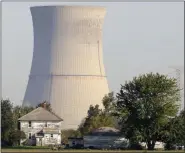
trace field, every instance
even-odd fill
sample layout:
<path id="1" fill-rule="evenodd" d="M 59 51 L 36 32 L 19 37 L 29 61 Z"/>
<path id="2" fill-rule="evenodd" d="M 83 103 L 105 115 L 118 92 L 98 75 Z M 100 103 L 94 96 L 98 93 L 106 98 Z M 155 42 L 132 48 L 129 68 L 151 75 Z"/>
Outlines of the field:
<path id="1" fill-rule="evenodd" d="M 33 150 L 35 149 L 31 150 L 32 149 L 28 150 L 16 149 L 17 150 L 13 149 L 2 149 L 1 152 L 4 153 L 6 152 L 7 153 L 15 152 L 24 153 L 36 152 L 39 153 L 47 153 L 45 152 L 50 153 L 56 152 L 61 153 L 59 152 L 63 153 L 72 152 L 77 152 L 81 153 L 79 152 L 85 153 L 83 152 L 98 153 L 98 152 L 101 153 L 105 152 L 114 153 L 120 152 L 125 153 L 183 153 L 183 151 L 146 151 L 148 152 L 144 151 L 114 151 L 108 150 L 110 151 L 94 150 L 90 150 L 92 151 L 86 150 L 64 150 L 60 151 L 44 150 L 37 149 Z"/>
<path id="2" fill-rule="evenodd" d="M 86 152 L 93 153 L 102 153 L 106 152 L 111 153 L 118 153 L 116 152 L 125 153 L 182 153 L 185 151 L 174 151 L 176 150 L 172 151 L 147 151 L 141 150 L 143 151 L 129 150 L 85 150 L 87 149 L 79 150 L 81 149 L 77 150 L 73 149 L 69 150 L 67 149 L 58 151 L 54 151 L 48 148 L 42 148 L 44 147 L 40 148 L 39 147 L 35 148 L 31 147 L 22 148 L 18 147 L 16 148 L 4 148 L 0 151 L 3 153 L 6 152 L 6 153 L 10 152 L 9 153 L 13 152 L 26 153 L 34 152 L 41 153 L 51 153 L 56 152 L 60 153 L 61 151 L 61 153 L 74 152 L 80 152 L 78 153 L 82 152 L 82 153 Z"/>

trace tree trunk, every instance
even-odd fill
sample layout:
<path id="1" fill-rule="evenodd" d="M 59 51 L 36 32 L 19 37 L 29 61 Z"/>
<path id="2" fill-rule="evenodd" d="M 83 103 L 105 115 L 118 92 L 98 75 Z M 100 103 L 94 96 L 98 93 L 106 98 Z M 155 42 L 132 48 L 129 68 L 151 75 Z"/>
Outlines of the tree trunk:
<path id="1" fill-rule="evenodd" d="M 147 144 L 148 150 L 154 150 L 155 145 L 155 141 L 148 141 Z"/>

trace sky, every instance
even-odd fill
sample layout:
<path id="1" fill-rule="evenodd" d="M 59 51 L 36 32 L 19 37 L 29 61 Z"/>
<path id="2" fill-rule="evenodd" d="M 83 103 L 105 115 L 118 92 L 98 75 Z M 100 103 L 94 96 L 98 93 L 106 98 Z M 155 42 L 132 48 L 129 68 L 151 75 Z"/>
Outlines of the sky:
<path id="1" fill-rule="evenodd" d="M 22 104 L 27 84 L 30 71 L 33 52 L 33 31 L 31 15 L 29 8 L 32 6 L 57 5 L 93 5 L 106 7 L 107 13 L 105 19 L 103 33 L 103 43 L 104 63 L 110 91 L 118 92 L 120 88 L 120 84 L 124 84 L 127 81 L 132 80 L 133 77 L 144 73 L 157 72 L 171 75 L 175 77 L 175 70 L 168 67 L 173 66 L 183 70 L 184 64 L 184 7 L 183 2 L 138 2 L 110 3 L 106 2 L 102 3 L 85 3 L 75 2 L 71 3 L 57 2 L 9 2 L 3 3 L 2 10 L 2 89 L 2 93 L 3 99 L 9 99 L 16 105 Z M 181 85 L 183 85 L 184 71 L 182 71 L 181 80 Z"/>

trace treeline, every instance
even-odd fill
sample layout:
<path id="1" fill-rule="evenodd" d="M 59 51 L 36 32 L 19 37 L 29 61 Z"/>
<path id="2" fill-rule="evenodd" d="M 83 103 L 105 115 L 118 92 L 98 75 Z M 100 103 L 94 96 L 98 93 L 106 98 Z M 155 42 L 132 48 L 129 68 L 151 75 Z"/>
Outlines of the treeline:
<path id="1" fill-rule="evenodd" d="M 98 105 L 90 106 L 87 113 L 87 117 L 83 119 L 77 130 L 62 130 L 62 138 L 64 143 L 67 143 L 67 137 L 80 137 L 84 135 L 89 134 L 92 130 L 97 128 L 106 126 L 113 127 L 120 129 L 122 136 L 129 140 L 130 144 L 134 146 L 138 146 L 142 142 L 146 143 L 148 150 L 153 150 L 155 145 L 157 141 L 164 142 L 166 149 L 173 149 L 173 145 L 180 145 L 182 146 L 185 142 L 185 110 L 179 113 L 180 99 L 180 90 L 177 86 L 177 80 L 164 75 L 158 74 L 149 73 L 135 77 L 130 81 L 121 86 L 121 88 L 119 92 L 115 94 L 112 92 L 105 96 L 102 101 L 102 108 Z M 1 140 L 6 141 L 10 143 L 16 142 L 20 137 L 12 138 L 12 132 L 17 131 L 17 119 L 22 116 L 34 109 L 30 107 L 22 107 L 18 106 L 14 107 L 8 100 L 1 100 L 2 124 L 2 133 Z M 47 109 L 51 110 L 49 103 Z M 42 104 L 37 105 L 41 106 Z"/>
<path id="2" fill-rule="evenodd" d="M 23 116 L 30 112 L 34 109 L 35 109 L 34 107 L 30 107 L 14 106 L 13 105 L 10 100 L 3 100 L 2 98 L 1 103 L 1 142 L 2 146 L 12 146 L 19 145 L 20 138 L 21 139 L 27 138 L 24 132 L 19 130 L 19 126 L 18 119 Z M 46 107 L 50 112 L 51 110 L 50 104 L 46 102 L 43 102 L 39 104 L 38 105 L 36 108 L 42 106 L 40 107 L 45 107 L 42 105 L 46 104 Z"/>
<path id="3" fill-rule="evenodd" d="M 182 146 L 185 142 L 185 112 L 183 111 L 179 113 L 180 99 L 180 89 L 178 89 L 176 79 L 163 75 L 150 73 L 145 75 L 141 75 L 137 77 L 134 77 L 132 81 L 127 82 L 121 86 L 120 92 L 114 95 L 114 92 L 110 93 L 104 97 L 102 103 L 104 107 L 103 109 L 100 109 L 98 105 L 94 106 L 90 106 L 86 117 L 79 126 L 78 131 L 71 130 L 71 135 L 67 136 L 82 136 L 89 133 L 94 129 L 101 127 L 106 126 L 114 127 L 120 129 L 123 137 L 127 138 L 132 146 L 138 146 L 142 142 L 146 143 L 148 150 L 153 150 L 157 141 L 165 143 L 165 148 L 169 150 L 172 149 L 176 145 Z M 64 131 L 64 133 L 70 132 L 68 131 Z"/>

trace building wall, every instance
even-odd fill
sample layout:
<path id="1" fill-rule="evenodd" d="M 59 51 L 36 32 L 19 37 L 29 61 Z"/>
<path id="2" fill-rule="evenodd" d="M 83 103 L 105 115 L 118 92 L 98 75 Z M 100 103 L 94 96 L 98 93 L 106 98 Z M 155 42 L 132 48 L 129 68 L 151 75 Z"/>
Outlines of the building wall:
<path id="1" fill-rule="evenodd" d="M 115 136 L 84 136 L 84 147 L 87 148 L 91 147 L 100 148 L 108 148 L 113 145 L 116 140 L 120 138 L 121 137 Z"/>
<path id="2" fill-rule="evenodd" d="M 61 144 L 61 134 L 53 134 L 53 137 L 51 137 L 51 134 L 45 134 L 44 139 L 44 143 L 45 145 L 56 144 Z"/>
<path id="3" fill-rule="evenodd" d="M 31 138 L 30 140 L 29 138 L 29 134 L 30 132 L 32 137 L 33 135 L 33 137 L 40 131 L 44 129 L 51 129 L 58 130 L 59 134 L 53 134 L 53 138 L 51 138 L 51 134 L 46 134 L 42 140 L 43 143 L 41 144 L 45 145 L 49 144 L 49 141 L 52 145 L 55 141 L 58 144 L 62 143 L 61 142 L 61 122 L 49 122 L 33 121 L 31 123 L 31 127 L 29 127 L 29 122 L 27 121 L 21 121 L 20 123 L 20 127 L 22 131 L 24 131 L 26 135 L 26 139 L 22 140 L 21 139 L 21 144 L 26 141 L 27 141 L 27 144 L 30 145 L 36 144 L 36 139 Z M 45 127 L 45 123 L 47 123 L 47 127 Z"/>
<path id="4" fill-rule="evenodd" d="M 103 63 L 103 43 L 102 45 L 103 25 L 104 17 L 106 12 L 104 8 L 96 7 L 65 6 L 48 6 L 46 7 L 35 7 L 31 8 L 33 22 L 34 36 L 34 49 L 31 70 L 25 95 L 23 105 L 28 105 L 35 106 L 39 103 L 46 100 L 50 102 L 53 110 L 59 116 L 64 119 L 62 127 L 64 129 L 73 128 L 71 129 L 76 129 L 86 115 L 88 109 L 91 104 L 93 105 L 98 104 L 102 107 L 102 99 L 109 91 Z"/>
<path id="5" fill-rule="evenodd" d="M 79 138 L 75 139 L 68 139 L 69 148 L 70 147 L 74 147 L 74 145 L 84 145 L 84 143 L 83 139 L 77 139 Z"/>

